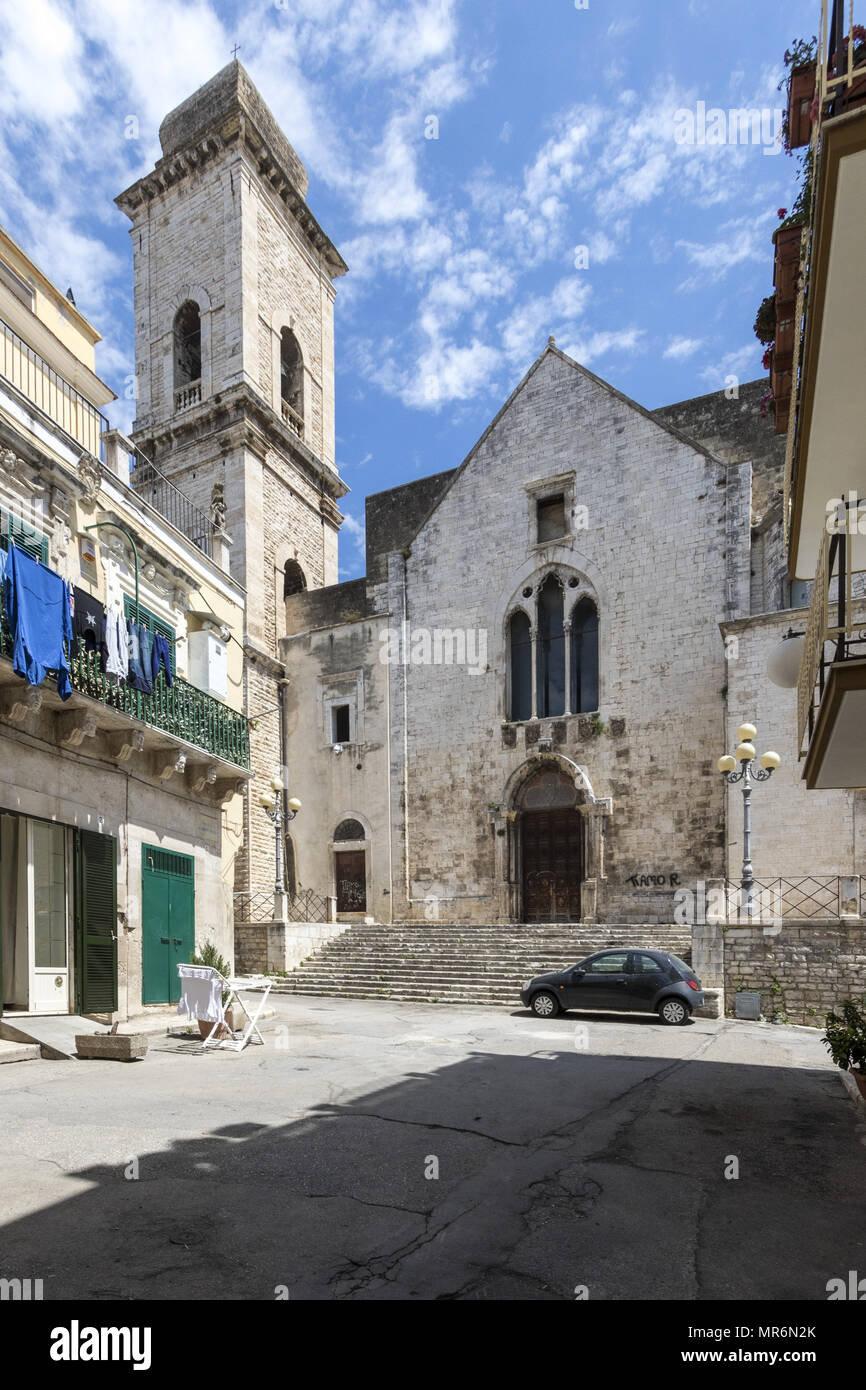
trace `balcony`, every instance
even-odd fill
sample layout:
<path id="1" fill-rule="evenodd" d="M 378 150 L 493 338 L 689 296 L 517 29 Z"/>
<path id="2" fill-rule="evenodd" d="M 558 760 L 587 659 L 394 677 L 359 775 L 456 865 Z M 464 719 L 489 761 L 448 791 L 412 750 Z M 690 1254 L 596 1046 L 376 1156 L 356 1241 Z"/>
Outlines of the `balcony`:
<path id="1" fill-rule="evenodd" d="M 863 275 L 863 249 L 866 220 L 866 43 L 862 27 L 854 24 L 853 5 L 823 0 L 817 57 L 812 64 L 795 72 L 791 85 L 789 119 L 796 115 L 794 145 L 809 137 L 811 178 L 804 183 L 801 263 L 793 321 L 793 343 L 790 358 L 780 352 L 778 386 L 782 393 L 782 408 L 776 419 L 780 429 L 787 425 L 784 514 L 789 551 L 789 574 L 792 579 L 811 580 L 824 535 L 828 505 L 835 496 L 866 496 L 866 456 L 863 452 L 860 401 L 866 370 L 866 279 Z M 813 95 L 804 114 L 805 93 L 810 84 Z M 783 316 L 787 334 L 790 298 Z M 790 359 L 790 376 L 784 374 Z"/>
<path id="2" fill-rule="evenodd" d="M 304 422 L 302 417 L 291 407 L 287 401 L 283 399 L 281 402 L 282 416 L 284 422 L 299 438 L 303 439 L 304 433 Z"/>
<path id="3" fill-rule="evenodd" d="M 80 747 L 85 739 L 104 738 L 110 755 L 126 763 L 135 754 L 151 759 L 143 769 L 163 779 L 175 773 L 191 775 L 198 788 L 235 786 L 235 779 L 250 770 L 249 732 L 246 717 L 177 676 L 170 688 L 161 673 L 151 696 L 111 682 L 99 669 L 99 653 L 80 650 L 70 663 L 71 682 L 75 693 L 65 702 L 60 701 L 50 675 L 40 687 L 31 687 L 12 671 L 13 642 L 0 595 L 0 719 L 22 724 L 29 718 L 47 714 L 55 716 L 57 740 L 64 747 Z"/>
<path id="4" fill-rule="evenodd" d="M 101 457 L 101 433 L 109 427 L 106 418 L 63 378 L 4 321 L 0 319 L 0 375 L 83 448 L 96 457 Z"/>
<path id="5" fill-rule="evenodd" d="M 798 682 L 798 744 L 801 758 L 805 757 L 804 775 L 808 789 L 866 788 L 866 585 L 862 571 L 866 546 L 866 504 L 853 500 L 839 504 L 837 529 L 823 533 Z"/>
<path id="6" fill-rule="evenodd" d="M 127 441 L 131 463 L 128 480 L 133 491 L 158 512 L 208 557 L 213 557 L 213 540 L 214 526 L 212 519 L 199 510 L 131 441 Z"/>
<path id="7" fill-rule="evenodd" d="M 198 379 L 175 389 L 174 394 L 174 409 L 176 413 L 180 412 L 200 403 L 202 398 L 202 381 Z"/>

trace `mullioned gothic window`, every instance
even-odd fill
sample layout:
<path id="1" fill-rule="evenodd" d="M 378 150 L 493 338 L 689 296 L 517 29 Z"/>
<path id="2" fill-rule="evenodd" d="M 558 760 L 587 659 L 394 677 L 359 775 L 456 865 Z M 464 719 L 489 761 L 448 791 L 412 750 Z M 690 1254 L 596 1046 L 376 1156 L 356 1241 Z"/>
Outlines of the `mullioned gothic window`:
<path id="1" fill-rule="evenodd" d="M 565 590 L 556 574 L 550 573 L 536 591 L 534 607 L 535 624 L 523 608 L 515 610 L 509 619 L 507 633 L 509 659 L 508 718 L 514 722 L 597 711 L 599 702 L 599 620 L 596 605 L 590 597 L 583 595 L 568 610 Z M 532 590 L 523 593 L 532 598 Z"/>

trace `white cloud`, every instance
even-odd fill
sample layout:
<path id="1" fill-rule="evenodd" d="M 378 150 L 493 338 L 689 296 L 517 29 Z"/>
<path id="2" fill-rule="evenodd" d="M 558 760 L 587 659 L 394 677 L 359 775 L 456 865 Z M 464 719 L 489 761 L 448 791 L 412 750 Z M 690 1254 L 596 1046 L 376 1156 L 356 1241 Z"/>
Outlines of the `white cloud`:
<path id="1" fill-rule="evenodd" d="M 662 355 L 665 359 L 677 361 L 684 361 L 693 356 L 703 345 L 703 339 L 698 339 L 681 336 L 672 338 Z"/>
<path id="2" fill-rule="evenodd" d="M 753 341 L 740 348 L 732 350 L 722 356 L 717 362 L 707 364 L 700 374 L 700 379 L 715 389 L 721 389 L 726 383 L 727 377 L 734 377 L 741 381 L 753 379 L 761 374 L 761 357 L 763 350 L 757 342 Z"/>
<path id="3" fill-rule="evenodd" d="M 633 327 L 625 330 L 613 331 L 597 331 L 569 342 L 559 344 L 565 353 L 583 365 L 588 366 L 596 360 L 613 354 L 630 355 L 643 351 L 644 330 Z"/>

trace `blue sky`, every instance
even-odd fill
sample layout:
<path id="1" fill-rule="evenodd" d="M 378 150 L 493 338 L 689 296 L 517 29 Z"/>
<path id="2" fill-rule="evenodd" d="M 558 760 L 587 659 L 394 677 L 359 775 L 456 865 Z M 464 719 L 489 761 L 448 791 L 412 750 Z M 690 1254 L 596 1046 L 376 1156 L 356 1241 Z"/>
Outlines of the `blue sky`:
<path id="1" fill-rule="evenodd" d="M 796 161 L 756 144 L 682 144 L 676 138 L 676 112 L 698 108 L 779 108 L 783 53 L 791 40 L 817 31 L 818 0 L 790 0 L 783 8 L 741 0 L 592 0 L 580 10 L 572 0 L 249 0 L 241 5 L 199 0 L 0 0 L 0 220 L 63 289 L 72 284 L 78 305 L 103 334 L 96 367 L 121 397 L 111 419 L 126 429 L 132 416 L 123 385 L 132 372 L 131 255 L 126 221 L 112 199 L 159 156 L 157 129 L 163 116 L 229 60 L 233 45 L 309 170 L 311 209 L 351 266 L 337 300 L 337 461 L 349 486 L 341 544 L 341 578 L 363 573 L 364 495 L 458 464 L 553 333 L 559 346 L 649 408 L 760 376 L 761 350 L 751 331 L 757 305 L 772 286 L 770 237 L 779 207 L 791 207 L 796 185 Z M 125 138 L 135 115 L 139 138 Z"/>

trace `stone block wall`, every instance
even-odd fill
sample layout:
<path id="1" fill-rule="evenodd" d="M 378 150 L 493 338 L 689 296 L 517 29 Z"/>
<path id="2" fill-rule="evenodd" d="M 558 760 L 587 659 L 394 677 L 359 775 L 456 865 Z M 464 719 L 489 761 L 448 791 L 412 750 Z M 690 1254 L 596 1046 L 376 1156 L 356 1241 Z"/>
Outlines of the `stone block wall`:
<path id="1" fill-rule="evenodd" d="M 291 971 L 328 942 L 348 929 L 347 924 L 329 923 L 283 923 L 274 921 L 257 923 L 235 922 L 235 944 L 236 968 L 239 973 L 252 974 L 279 971 Z"/>
<path id="2" fill-rule="evenodd" d="M 730 1016 L 734 1011 L 734 995 L 740 990 L 760 993 L 762 1014 L 769 1019 L 775 1016 L 794 1024 L 823 1027 L 826 1010 L 838 1007 L 848 995 L 860 1000 L 866 997 L 866 924 L 861 920 L 814 919 L 807 921 L 785 921 L 778 935 L 768 935 L 764 929 L 727 929 L 724 934 L 726 1010 Z"/>

